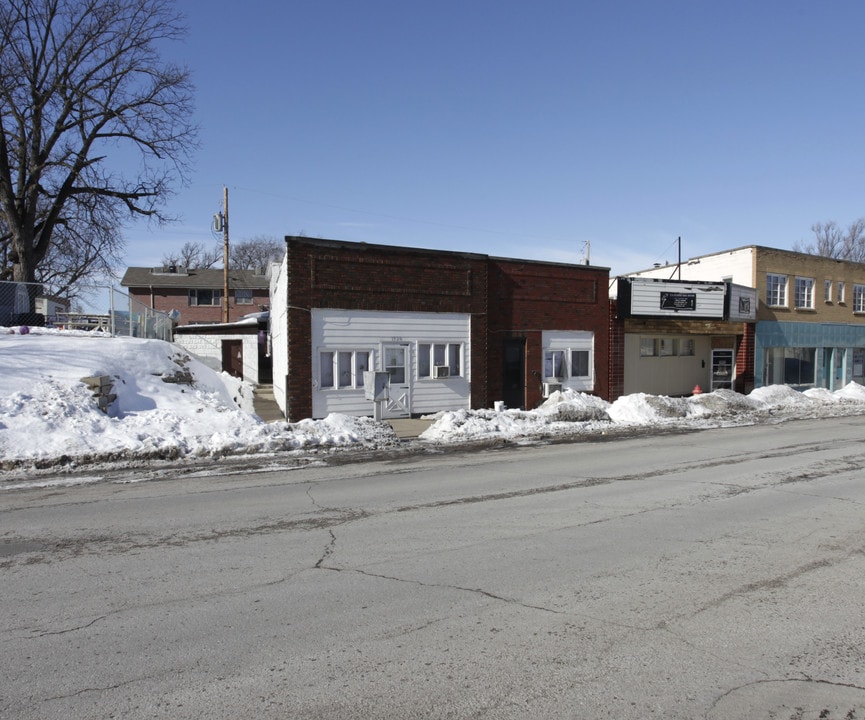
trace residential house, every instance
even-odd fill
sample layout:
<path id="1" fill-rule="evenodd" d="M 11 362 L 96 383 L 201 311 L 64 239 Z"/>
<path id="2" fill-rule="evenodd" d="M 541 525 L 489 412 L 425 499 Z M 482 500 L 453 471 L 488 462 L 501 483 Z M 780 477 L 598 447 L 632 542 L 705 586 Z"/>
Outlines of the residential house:
<path id="1" fill-rule="evenodd" d="M 177 316 L 177 325 L 213 324 L 223 322 L 224 269 L 192 269 L 181 266 L 164 266 L 155 268 L 128 267 L 121 281 L 121 285 L 126 288 L 131 297 L 151 309 Z M 269 281 L 267 277 L 250 270 L 230 270 L 228 278 L 229 296 L 229 322 L 235 322 L 249 314 L 266 309 L 269 305 Z"/>
<path id="2" fill-rule="evenodd" d="M 293 237 L 286 237 L 286 257 L 271 278 L 271 338 L 274 396 L 288 419 L 321 418 L 332 412 L 371 416 L 375 409 L 364 388 L 365 372 L 387 373 L 389 386 L 382 417 L 402 417 L 448 410 L 490 407 L 498 400 L 510 407 L 535 407 L 556 387 L 571 387 L 607 398 L 608 335 L 608 268 L 494 258 L 486 255 Z"/>
<path id="3" fill-rule="evenodd" d="M 174 342 L 186 349 L 198 359 L 216 371 L 222 371 L 256 385 L 271 383 L 271 362 L 268 344 L 267 330 L 269 313 L 266 311 L 252 314 L 240 320 L 229 323 L 185 325 L 174 328 Z"/>

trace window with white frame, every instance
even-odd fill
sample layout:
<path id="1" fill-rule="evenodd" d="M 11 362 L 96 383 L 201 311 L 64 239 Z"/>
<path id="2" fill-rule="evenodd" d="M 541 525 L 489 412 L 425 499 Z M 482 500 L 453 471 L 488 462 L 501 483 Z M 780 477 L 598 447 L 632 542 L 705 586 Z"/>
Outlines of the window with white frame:
<path id="1" fill-rule="evenodd" d="M 591 374 L 591 368 L 590 364 L 591 354 L 589 350 L 579 349 L 571 349 L 567 350 L 546 350 L 544 356 L 544 379 L 562 382 L 570 378 L 589 378 Z"/>
<path id="2" fill-rule="evenodd" d="M 588 391 L 593 389 L 595 372 L 593 355 L 594 341 L 593 333 L 586 331 L 545 331 L 542 338 L 543 346 L 542 364 L 543 382 L 560 382 L 566 387 L 579 391 Z"/>
<path id="3" fill-rule="evenodd" d="M 865 312 L 865 285 L 854 284 L 853 289 L 853 311 L 859 313 Z"/>
<path id="4" fill-rule="evenodd" d="M 234 290 L 235 298 L 235 303 L 238 305 L 251 305 L 253 302 L 253 290 L 248 288 L 239 288 Z"/>
<path id="5" fill-rule="evenodd" d="M 824 300 L 827 304 L 832 302 L 832 286 L 833 284 L 831 280 L 825 280 L 824 285 Z"/>
<path id="6" fill-rule="evenodd" d="M 220 306 L 222 303 L 223 291 L 215 289 L 189 289 L 189 306 Z"/>
<path id="7" fill-rule="evenodd" d="M 815 282 L 813 278 L 801 277 L 795 277 L 795 291 L 794 295 L 795 305 L 796 309 L 814 309 L 814 284 Z"/>
<path id="8" fill-rule="evenodd" d="M 571 364 L 570 373 L 571 377 L 580 378 L 587 378 L 591 376 L 590 367 L 590 352 L 587 350 L 571 350 Z"/>
<path id="9" fill-rule="evenodd" d="M 772 306 L 787 307 L 787 276 L 771 273 L 767 273 L 766 280 L 766 301 L 767 305 Z"/>
<path id="10" fill-rule="evenodd" d="M 417 357 L 418 361 L 418 379 L 426 379 L 442 377 L 442 372 L 435 368 L 447 368 L 446 376 L 451 377 L 457 377 L 462 376 L 462 365 L 463 343 L 418 343 Z"/>
<path id="11" fill-rule="evenodd" d="M 363 372 L 370 369 L 371 352 L 366 350 L 328 350 L 319 352 L 319 385 L 322 390 L 349 389 L 362 389 L 364 383 Z"/>
<path id="12" fill-rule="evenodd" d="M 565 354 L 565 350 L 546 350 L 544 356 L 544 378 L 550 380 L 556 380 L 563 381 L 566 375 Z"/>
<path id="13" fill-rule="evenodd" d="M 839 281 L 836 286 L 837 296 L 837 303 L 845 303 L 845 282 Z"/>

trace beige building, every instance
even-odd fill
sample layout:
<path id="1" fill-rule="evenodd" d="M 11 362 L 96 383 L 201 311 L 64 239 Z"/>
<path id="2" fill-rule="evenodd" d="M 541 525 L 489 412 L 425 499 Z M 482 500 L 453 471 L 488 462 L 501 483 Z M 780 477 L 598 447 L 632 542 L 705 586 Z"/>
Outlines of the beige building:
<path id="1" fill-rule="evenodd" d="M 747 246 L 731 250 L 692 258 L 681 263 L 658 266 L 632 275 L 638 277 L 667 278 L 673 277 L 691 280 L 730 282 L 757 288 L 757 323 L 753 326 L 753 368 L 754 386 L 785 384 L 799 388 L 820 387 L 836 389 L 851 381 L 865 384 L 865 264 L 856 263 L 761 246 Z M 738 357 L 736 373 L 744 371 L 741 352 Z M 742 339 L 747 344 L 749 340 L 747 330 Z"/>

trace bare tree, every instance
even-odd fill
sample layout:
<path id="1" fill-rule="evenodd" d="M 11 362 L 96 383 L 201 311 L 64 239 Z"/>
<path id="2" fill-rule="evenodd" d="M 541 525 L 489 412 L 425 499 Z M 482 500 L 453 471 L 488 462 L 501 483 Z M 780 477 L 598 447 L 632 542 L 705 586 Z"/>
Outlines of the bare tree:
<path id="1" fill-rule="evenodd" d="M 62 297 L 70 300 L 78 298 L 84 284 L 96 280 L 104 280 L 114 275 L 114 268 L 123 263 L 118 251 L 123 247 L 117 228 L 110 221 L 105 225 L 98 225 L 93 222 L 96 218 L 91 212 L 83 222 L 68 222 L 56 226 L 49 249 L 43 261 L 36 269 L 36 279 L 42 286 L 42 292 L 52 296 Z"/>
<path id="2" fill-rule="evenodd" d="M 94 252 L 106 262 L 121 245 L 119 228 L 134 217 L 168 220 L 161 210 L 175 182 L 183 180 L 189 153 L 195 148 L 197 129 L 192 123 L 192 90 L 188 70 L 160 60 L 157 48 L 166 42 L 184 37 L 185 27 L 170 0 L 5 0 L 0 5 L 0 208 L 6 231 L 0 241 L 14 280 L 34 281 L 47 259 L 57 259 L 61 243 L 82 241 L 79 250 Z M 85 242 L 88 227 L 100 227 L 94 242 Z M 128 150 L 138 154 L 141 164 L 129 163 Z M 138 170 L 129 176 L 120 171 L 120 163 Z M 114 151 L 125 153 L 113 166 Z"/>
<path id="3" fill-rule="evenodd" d="M 285 253 L 285 245 L 275 238 L 267 236 L 257 236 L 231 245 L 229 249 L 229 268 L 237 270 L 252 270 L 263 275 L 271 262 L 280 261 Z M 165 253 L 162 258 L 163 265 L 178 265 L 194 268 L 204 269 L 223 266 L 224 249 L 221 244 L 210 251 L 205 251 L 203 244 L 199 242 L 187 242 L 181 249 Z"/>
<path id="4" fill-rule="evenodd" d="M 179 251 L 174 251 L 163 255 L 162 260 L 163 265 L 179 265 L 191 269 L 205 269 L 212 268 L 221 262 L 223 253 L 221 248 L 215 248 L 209 251 L 205 249 L 203 243 L 197 242 L 188 242 L 183 245 Z"/>
<path id="5" fill-rule="evenodd" d="M 814 240 L 810 243 L 795 243 L 793 247 L 795 251 L 838 259 L 860 262 L 865 262 L 865 218 L 859 218 L 853 222 L 845 229 L 840 228 L 835 221 L 819 222 L 812 225 L 811 229 L 814 235 Z"/>
<path id="6" fill-rule="evenodd" d="M 275 238 L 266 236 L 257 236 L 241 242 L 230 247 L 229 254 L 230 268 L 244 270 L 251 270 L 264 274 L 268 266 L 272 262 L 281 260 L 285 252 L 285 245 Z"/>

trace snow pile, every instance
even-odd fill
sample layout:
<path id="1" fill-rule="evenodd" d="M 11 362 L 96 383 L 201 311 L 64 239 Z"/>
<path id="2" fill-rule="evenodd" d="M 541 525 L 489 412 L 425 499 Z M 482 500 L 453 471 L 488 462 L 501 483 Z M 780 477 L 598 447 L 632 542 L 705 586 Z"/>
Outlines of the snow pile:
<path id="1" fill-rule="evenodd" d="M 192 457 L 212 457 L 240 453 L 259 453 L 352 445 L 386 445 L 398 442 L 391 428 L 364 418 L 332 417 L 316 422 L 264 424 L 252 411 L 252 386 L 222 373 L 215 372 L 176 346 L 162 341 L 113 337 L 99 332 L 63 331 L 44 329 L 0 328 L 0 467 L 10 468 L 29 463 L 36 467 L 132 459 Z M 82 377 L 109 376 L 116 398 L 103 413 Z"/>
<path id="2" fill-rule="evenodd" d="M 802 392 L 780 385 L 758 388 L 747 396 L 725 389 L 689 397 L 668 397 L 636 393 L 621 397 L 612 403 L 569 390 L 555 393 L 537 411 L 505 410 L 499 413 L 488 410 L 464 410 L 442 413 L 435 417 L 435 423 L 420 436 L 423 440 L 436 443 L 476 440 L 493 437 L 506 438 L 535 438 L 568 436 L 617 430 L 664 427 L 675 428 L 704 428 L 754 424 L 759 422 L 856 414 L 865 414 L 865 387 L 852 383 L 834 393 L 824 389 L 812 389 Z"/>
<path id="3" fill-rule="evenodd" d="M 177 346 L 160 341 L 111 336 L 98 332 L 64 331 L 42 328 L 0 328 L 0 470 L 39 469 L 102 462 L 122 463 L 152 459 L 201 458 L 243 454 L 307 453 L 336 448 L 386 448 L 400 443 L 388 423 L 336 414 L 314 421 L 264 423 L 254 414 L 252 386 L 222 373 L 218 374 Z M 522 441 L 664 427 L 698 428 L 849 414 L 865 414 L 865 387 L 852 384 L 836 392 L 814 388 L 801 393 L 783 385 L 759 388 L 746 397 L 726 389 L 682 399 L 636 393 L 609 403 L 596 397 L 567 390 L 556 393 L 536 410 L 461 410 L 439 414 L 420 439 L 430 445 L 485 441 Z M 116 398 L 103 413 L 82 377 L 108 376 Z"/>

